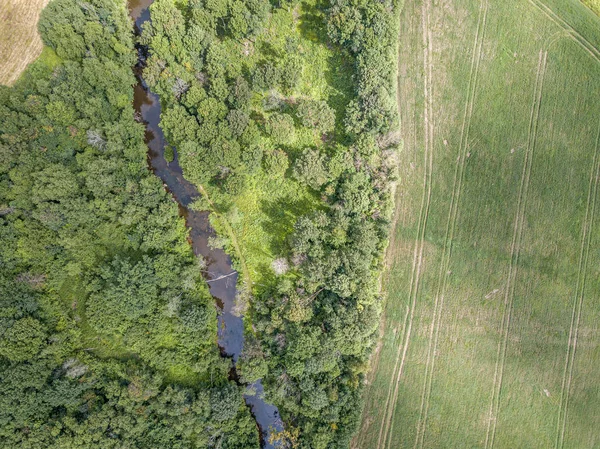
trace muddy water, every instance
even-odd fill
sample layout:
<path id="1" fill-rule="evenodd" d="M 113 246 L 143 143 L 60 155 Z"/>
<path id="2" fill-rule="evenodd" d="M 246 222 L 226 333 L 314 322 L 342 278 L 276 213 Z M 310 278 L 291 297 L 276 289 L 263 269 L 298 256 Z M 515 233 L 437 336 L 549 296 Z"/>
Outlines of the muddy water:
<path id="1" fill-rule="evenodd" d="M 238 275 L 232 267 L 232 260 L 223 250 L 209 247 L 208 238 L 216 235 L 210 226 L 207 212 L 192 211 L 188 206 L 200 195 L 196 187 L 186 180 L 178 160 L 176 148 L 174 160 L 168 164 L 164 156 L 164 151 L 167 144 L 159 125 L 161 109 L 159 97 L 150 91 L 142 78 L 142 70 L 145 65 L 147 49 L 138 47 L 138 63 L 134 69 L 139 83 L 134 87 L 134 106 L 136 113 L 142 120 L 146 127 L 145 140 L 148 147 L 148 160 L 152 170 L 162 181 L 177 203 L 190 231 L 190 238 L 194 253 L 203 257 L 206 262 L 206 277 L 209 288 L 218 305 L 218 343 L 223 356 L 231 358 L 235 378 L 235 365 L 242 351 L 244 342 L 244 324 L 242 319 L 233 313 Z M 261 432 L 262 447 L 266 449 L 275 448 L 267 442 L 271 428 L 281 431 L 283 427 L 276 407 L 266 403 L 261 399 L 263 388 L 260 381 L 251 386 L 256 395 L 245 395 L 245 400 L 253 415 Z M 135 30 L 138 35 L 145 23 L 150 20 L 149 6 L 155 0 L 130 0 L 129 5 L 130 14 L 135 23 Z"/>

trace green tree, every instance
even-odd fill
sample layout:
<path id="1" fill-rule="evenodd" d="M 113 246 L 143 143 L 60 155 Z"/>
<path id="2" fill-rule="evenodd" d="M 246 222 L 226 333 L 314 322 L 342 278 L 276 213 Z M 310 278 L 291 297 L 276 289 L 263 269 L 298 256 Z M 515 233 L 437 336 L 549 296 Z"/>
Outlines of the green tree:
<path id="1" fill-rule="evenodd" d="M 236 370 L 242 382 L 246 384 L 251 384 L 261 379 L 267 375 L 268 371 L 268 364 L 265 355 L 260 346 L 260 342 L 248 334 L 245 339 L 244 346 L 242 353 L 236 364 Z"/>
<path id="2" fill-rule="evenodd" d="M 294 177 L 300 181 L 305 183 L 312 188 L 317 190 L 329 180 L 329 175 L 326 169 L 326 157 L 317 149 L 306 148 L 301 155 L 294 163 L 292 172 Z"/>
<path id="3" fill-rule="evenodd" d="M 249 115 L 247 112 L 240 110 L 232 110 L 228 112 L 227 118 L 232 135 L 236 138 L 243 134 L 249 122 Z"/>
<path id="4" fill-rule="evenodd" d="M 253 74 L 252 79 L 254 89 L 259 90 L 266 90 L 278 87 L 280 83 L 281 79 L 281 72 L 278 67 L 268 62 L 263 64 L 256 67 Z"/>
<path id="5" fill-rule="evenodd" d="M 276 178 L 280 178 L 284 176 L 289 166 L 289 160 L 287 154 L 282 150 L 279 149 L 267 152 L 263 160 L 265 172 Z"/>
<path id="6" fill-rule="evenodd" d="M 122 334 L 128 327 L 144 318 L 148 319 L 148 315 L 158 306 L 158 291 L 151 259 L 146 256 L 137 263 L 118 257 L 114 258 L 110 264 L 105 266 L 100 270 L 98 278 L 88 288 L 92 291 L 86 306 L 86 311 L 90 325 L 100 333 L 111 335 L 118 333 Z"/>
<path id="7" fill-rule="evenodd" d="M 2 342 L 0 345 L 0 356 L 5 357 L 14 362 L 20 362 L 28 360 L 35 357 L 44 345 L 47 336 L 45 327 L 40 321 L 32 317 L 25 317 L 11 323 L 9 326 L 5 327 L 4 323 L 0 323 L 0 332 L 2 335 Z"/>
<path id="8" fill-rule="evenodd" d="M 308 100 L 304 100 L 299 104 L 296 112 L 303 126 L 309 127 L 314 129 L 321 133 L 329 132 L 333 130 L 335 123 L 335 114 L 332 108 L 324 101 Z"/>
<path id="9" fill-rule="evenodd" d="M 276 144 L 290 144 L 294 142 L 296 138 L 296 136 L 293 118 L 288 114 L 283 114 L 277 113 L 270 116 L 266 125 L 266 130 Z"/>

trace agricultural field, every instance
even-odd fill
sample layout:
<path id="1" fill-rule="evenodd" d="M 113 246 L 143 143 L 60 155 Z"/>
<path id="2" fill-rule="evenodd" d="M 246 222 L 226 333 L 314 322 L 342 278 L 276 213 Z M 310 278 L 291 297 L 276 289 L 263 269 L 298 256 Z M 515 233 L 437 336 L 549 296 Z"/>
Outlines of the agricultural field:
<path id="1" fill-rule="evenodd" d="M 0 62 L 0 84 L 10 85 L 16 81 L 27 65 L 33 61 L 41 54 L 43 45 L 37 30 L 37 24 L 40 13 L 49 0 L 0 0 Z"/>
<path id="2" fill-rule="evenodd" d="M 387 301 L 381 336 L 366 391 L 362 425 L 354 442 L 354 448 L 600 448 L 600 251 L 598 188 L 600 176 L 600 19 L 577 0 L 422 0 L 407 0 L 401 13 L 398 96 L 404 142 L 397 200 L 397 223 L 388 252 Z"/>

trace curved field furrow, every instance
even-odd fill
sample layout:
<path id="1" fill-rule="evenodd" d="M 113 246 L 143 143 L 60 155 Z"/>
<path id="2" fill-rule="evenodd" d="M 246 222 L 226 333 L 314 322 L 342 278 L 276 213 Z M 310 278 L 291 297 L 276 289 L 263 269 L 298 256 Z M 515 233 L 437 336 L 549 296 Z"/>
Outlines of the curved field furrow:
<path id="1" fill-rule="evenodd" d="M 578 337 L 586 282 L 586 277 L 591 239 L 593 228 L 597 194 L 600 175 L 600 165 L 598 158 L 600 143 L 600 126 L 591 170 L 585 217 L 582 229 L 581 247 L 578 268 L 576 290 L 576 297 L 573 305 L 567 350 L 561 389 L 560 401 L 558 412 L 555 448 L 560 449 L 564 448 L 564 441 L 568 412 L 568 406 Z"/>
<path id="2" fill-rule="evenodd" d="M 537 137 L 537 131 L 547 59 L 547 53 L 541 50 L 539 56 L 533 102 L 531 109 L 528 141 L 518 198 L 517 210 L 514 225 L 508 276 L 505 287 L 504 310 L 501 327 L 502 338 L 499 342 L 494 376 L 492 397 L 490 402 L 489 419 L 486 432 L 485 449 L 491 449 L 494 444 L 497 422 L 500 405 L 500 397 L 506 352 L 513 305 L 515 284 L 518 270 L 520 247 L 522 236 L 524 218 L 526 207 L 534 150 Z"/>
<path id="3" fill-rule="evenodd" d="M 559 16 L 550 8 L 539 0 L 530 0 L 528 1 L 544 14 L 549 20 L 565 30 L 570 38 L 577 43 L 598 62 L 600 62 L 600 51 L 595 47 L 570 25 Z"/>
<path id="4" fill-rule="evenodd" d="M 435 362 L 442 313 L 452 249 L 452 245 L 460 201 L 469 135 L 470 124 L 473 112 L 475 94 L 477 89 L 477 82 L 485 34 L 489 1 L 483 0 L 480 6 L 479 15 L 473 47 L 468 94 L 461 131 L 461 137 L 458 151 L 459 155 L 455 171 L 443 249 L 438 278 L 438 285 L 434 305 L 433 320 L 429 337 L 429 343 L 427 353 L 426 371 L 424 379 L 422 395 L 414 447 L 423 447 L 424 443 Z"/>

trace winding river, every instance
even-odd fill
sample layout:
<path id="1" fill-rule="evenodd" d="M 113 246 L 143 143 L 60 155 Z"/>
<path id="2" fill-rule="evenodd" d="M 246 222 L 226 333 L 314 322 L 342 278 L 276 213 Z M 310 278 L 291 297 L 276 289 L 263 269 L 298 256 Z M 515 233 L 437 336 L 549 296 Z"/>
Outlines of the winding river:
<path id="1" fill-rule="evenodd" d="M 185 179 L 175 151 L 175 159 L 169 163 L 164 159 L 165 139 L 163 133 L 159 126 L 161 109 L 159 97 L 150 91 L 142 76 L 148 49 L 138 46 L 138 62 L 134 69 L 138 83 L 134 88 L 134 106 L 136 113 L 142 120 L 146 127 L 145 140 L 148 147 L 148 161 L 153 172 L 162 180 L 163 184 L 176 201 L 190 231 L 189 236 L 194 253 L 203 257 L 206 262 L 207 281 L 212 295 L 215 299 L 219 310 L 218 317 L 218 344 L 222 355 L 232 359 L 232 378 L 236 378 L 235 365 L 242 351 L 244 342 L 244 326 L 243 319 L 233 313 L 238 275 L 232 267 L 232 260 L 223 250 L 209 247 L 208 239 L 216 234 L 210 226 L 208 218 L 209 212 L 199 212 L 191 210 L 188 206 L 200 195 L 196 187 Z M 282 431 L 283 427 L 277 408 L 262 400 L 263 387 L 260 381 L 251 386 L 257 394 L 245 395 L 245 401 L 257 423 L 261 438 L 261 448 L 270 449 L 276 447 L 268 442 L 271 429 Z M 149 7 L 155 0 L 129 0 L 130 15 L 134 22 L 136 35 L 139 35 L 144 24 L 151 19 Z"/>

